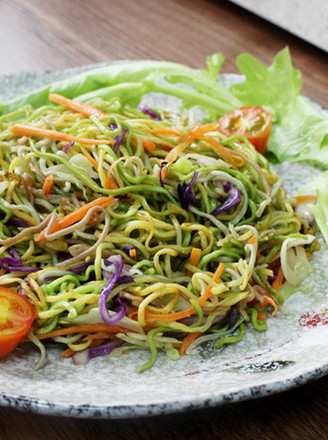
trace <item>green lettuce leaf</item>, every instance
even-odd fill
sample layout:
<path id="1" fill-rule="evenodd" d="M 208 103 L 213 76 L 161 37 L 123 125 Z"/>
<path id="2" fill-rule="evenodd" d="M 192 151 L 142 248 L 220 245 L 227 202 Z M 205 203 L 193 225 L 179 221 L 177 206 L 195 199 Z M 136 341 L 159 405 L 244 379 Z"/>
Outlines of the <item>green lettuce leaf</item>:
<path id="1" fill-rule="evenodd" d="M 69 98 L 73 98 L 82 101 L 97 97 L 110 98 L 116 96 L 120 98 L 128 105 L 137 105 L 146 93 L 159 92 L 175 96 L 181 99 L 184 109 L 199 105 L 213 117 L 217 118 L 225 113 L 241 106 L 242 102 L 224 87 L 219 85 L 213 77 L 214 70 L 218 70 L 220 57 L 213 56 L 211 71 L 208 75 L 186 66 L 176 63 L 156 61 L 122 62 L 86 72 L 65 80 L 55 82 L 49 85 L 33 91 L 23 96 L 6 103 L 0 104 L 0 114 L 8 113 L 16 110 L 25 104 L 29 104 L 36 108 L 50 103 L 48 97 L 49 93 L 60 93 Z"/>
<path id="2" fill-rule="evenodd" d="M 328 171 L 325 171 L 318 176 L 309 183 L 302 187 L 298 192 L 299 195 L 304 195 L 314 193 L 317 195 L 317 204 L 307 204 L 308 207 L 312 212 L 315 218 L 317 224 L 327 244 L 328 244 Z"/>
<path id="3" fill-rule="evenodd" d="M 173 96 L 181 100 L 181 110 L 201 106 L 205 120 L 216 120 L 225 113 L 247 104 L 266 107 L 272 113 L 274 124 L 268 147 L 267 158 L 273 162 L 295 161 L 306 161 L 328 168 L 328 119 L 307 99 L 301 95 L 302 81 L 300 72 L 293 67 L 289 51 L 287 47 L 276 55 L 271 66 L 267 67 L 262 64 L 254 57 L 248 54 L 241 54 L 236 61 L 237 65 L 244 77 L 244 81 L 227 89 L 216 80 L 225 57 L 220 52 L 206 58 L 207 70 L 199 71 L 180 64 L 163 61 L 151 61 L 121 62 L 86 72 L 65 80 L 53 83 L 6 103 L 0 104 L 0 115 L 14 111 L 27 103 L 35 107 L 49 104 L 48 93 L 56 92 L 83 102 L 98 97 L 106 99 L 118 97 L 127 105 L 137 106 L 144 95 L 155 92 Z"/>
<path id="4" fill-rule="evenodd" d="M 271 66 L 267 68 L 253 57 L 247 54 L 241 55 L 237 58 L 237 64 L 241 72 L 245 77 L 245 81 L 230 88 L 231 92 L 246 104 L 268 107 L 273 113 L 275 122 L 268 146 L 268 158 L 275 162 L 288 162 L 306 161 L 328 168 L 328 118 L 306 98 L 301 95 L 302 82 L 300 72 L 293 68 L 289 49 L 285 48 L 276 55 Z"/>

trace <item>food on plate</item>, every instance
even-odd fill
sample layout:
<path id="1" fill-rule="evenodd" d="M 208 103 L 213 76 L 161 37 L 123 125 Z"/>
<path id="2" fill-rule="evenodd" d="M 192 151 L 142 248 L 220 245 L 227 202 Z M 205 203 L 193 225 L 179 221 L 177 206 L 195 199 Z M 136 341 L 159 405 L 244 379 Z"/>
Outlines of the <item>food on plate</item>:
<path id="1" fill-rule="evenodd" d="M 5 298 L 5 307 L 0 306 L 0 341 L 6 334 L 9 321 L 18 330 L 12 349 L 23 339 L 37 345 L 42 352 L 38 366 L 45 364 L 47 341 L 53 341 L 63 348 L 62 355 L 81 365 L 98 356 L 117 355 L 141 349 L 150 351 L 149 361 L 137 368 L 140 373 L 155 364 L 158 350 L 175 360 L 202 344 L 212 344 L 216 347 L 241 341 L 249 325 L 262 332 L 267 328 L 266 317 L 275 315 L 284 299 L 283 289 L 287 286 L 298 286 L 313 270 L 308 258 L 319 246 L 310 223 L 297 212 L 298 198 L 287 199 L 279 177 L 263 154 L 272 128 L 271 113 L 275 119 L 283 113 L 282 108 L 274 109 L 272 99 L 264 109 L 251 101 L 244 102 L 215 81 L 218 68 L 213 57 L 207 74 L 170 63 L 153 63 L 153 72 L 144 65 L 138 69 L 134 63 L 107 69 L 111 84 L 100 83 L 99 71 L 58 83 L 3 105 L 0 120 L 0 211 L 0 285 L 0 298 Z M 192 112 L 146 104 L 140 99 L 149 92 L 162 92 L 181 98 L 186 109 L 197 102 L 201 107 L 203 115 L 197 120 Z M 157 75 L 170 75 L 176 84 L 184 80 L 196 90 L 174 85 L 150 82 Z"/>

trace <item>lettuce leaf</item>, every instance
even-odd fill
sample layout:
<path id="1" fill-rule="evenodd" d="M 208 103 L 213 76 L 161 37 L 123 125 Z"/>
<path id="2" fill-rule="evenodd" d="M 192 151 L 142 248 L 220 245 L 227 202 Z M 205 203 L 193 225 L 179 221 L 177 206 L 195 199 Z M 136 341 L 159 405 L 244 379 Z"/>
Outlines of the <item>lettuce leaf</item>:
<path id="1" fill-rule="evenodd" d="M 301 95 L 302 81 L 300 72 L 293 67 L 289 49 L 286 47 L 275 56 L 271 66 L 267 67 L 262 64 L 254 57 L 248 54 L 241 54 L 236 61 L 237 65 L 244 77 L 244 81 L 227 89 L 216 80 L 225 57 L 218 52 L 206 58 L 207 70 L 199 71 L 181 64 L 163 61 L 148 61 L 120 62 L 80 74 L 68 79 L 53 83 L 6 103 L 0 104 L 0 115 L 13 111 L 26 104 L 38 107 L 49 103 L 48 96 L 52 91 L 80 101 L 85 101 L 98 97 L 108 99 L 119 96 L 126 105 L 137 106 L 145 95 L 153 92 L 174 96 L 181 100 L 181 110 L 200 106 L 204 113 L 204 120 L 216 120 L 225 113 L 245 105 L 257 105 L 265 107 L 270 110 L 273 116 L 274 124 L 268 147 L 267 158 L 273 162 L 285 162 L 307 161 L 328 169 L 328 119 L 308 99 Z"/>
<path id="2" fill-rule="evenodd" d="M 161 61 L 150 61 L 122 62 L 86 72 L 65 80 L 55 82 L 49 85 L 33 91 L 24 96 L 0 105 L 0 115 L 11 112 L 26 104 L 36 107 L 49 104 L 48 95 L 55 92 L 82 101 L 101 96 L 108 99 L 115 96 L 121 98 L 127 105 L 137 105 L 146 93 L 157 92 L 175 96 L 181 99 L 184 109 L 199 105 L 211 116 L 217 118 L 225 113 L 241 106 L 242 102 L 224 87 L 219 85 L 213 77 L 213 71 L 217 73 L 223 58 L 216 54 L 210 67 L 210 72 L 206 74 L 186 66 L 176 63 Z"/>
<path id="3" fill-rule="evenodd" d="M 308 207 L 312 212 L 315 218 L 317 224 L 327 244 L 328 244 L 328 171 L 325 171 L 318 176 L 309 183 L 300 188 L 298 192 L 299 195 L 305 195 L 311 193 L 315 193 L 317 196 L 317 204 L 307 204 Z"/>
<path id="4" fill-rule="evenodd" d="M 250 55 L 244 54 L 237 57 L 237 64 L 241 72 L 246 77 L 244 82 L 231 87 L 232 93 L 246 104 L 268 107 L 273 111 L 275 122 L 268 146 L 268 158 L 274 162 L 290 162 L 305 161 L 328 168 L 328 118 L 305 97 L 301 95 L 302 83 L 300 72 L 293 68 L 289 49 L 285 48 L 276 55 L 271 66 L 267 68 Z"/>

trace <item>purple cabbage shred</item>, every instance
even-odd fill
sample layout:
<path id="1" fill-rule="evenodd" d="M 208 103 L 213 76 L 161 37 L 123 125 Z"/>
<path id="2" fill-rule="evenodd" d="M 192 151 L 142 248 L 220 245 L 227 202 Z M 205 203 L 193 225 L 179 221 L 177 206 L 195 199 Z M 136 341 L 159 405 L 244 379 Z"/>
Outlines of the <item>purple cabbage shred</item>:
<path id="1" fill-rule="evenodd" d="M 70 147 L 74 146 L 75 142 L 73 141 L 65 145 L 62 149 L 62 151 L 66 153 Z"/>
<path id="2" fill-rule="evenodd" d="M 19 227 L 21 227 L 26 228 L 30 226 L 27 222 L 17 217 L 12 217 L 8 220 L 8 224 L 12 226 Z"/>
<path id="3" fill-rule="evenodd" d="M 114 152 L 117 153 L 119 147 L 123 141 L 128 130 L 124 127 L 122 127 L 122 129 L 120 133 L 118 135 L 114 136 L 115 141 L 116 141 L 113 148 Z M 111 122 L 110 127 L 113 131 L 117 130 L 117 124 Z"/>
<path id="4" fill-rule="evenodd" d="M 183 209 L 188 209 L 189 204 L 196 206 L 198 205 L 197 201 L 193 193 L 192 192 L 192 187 L 197 178 L 198 174 L 199 174 L 197 170 L 196 170 L 189 184 L 185 182 L 183 182 L 183 184 L 178 183 L 178 194 L 181 205 Z"/>
<path id="5" fill-rule="evenodd" d="M 157 121 L 161 121 L 161 117 L 160 116 L 157 112 L 145 105 L 138 105 L 138 109 L 142 111 L 145 114 L 149 116 L 154 120 Z"/>
<path id="6" fill-rule="evenodd" d="M 1 259 L 0 260 L 0 267 L 5 270 L 9 272 L 34 272 L 39 270 L 39 267 L 22 266 L 22 261 L 19 255 L 15 249 L 11 248 L 10 248 L 6 251 L 9 253 L 10 257 L 5 257 Z"/>
<path id="7" fill-rule="evenodd" d="M 228 181 L 224 181 L 226 182 L 223 182 L 223 187 L 226 192 L 228 192 L 228 196 L 226 200 L 219 206 L 214 210 L 210 213 L 212 214 L 210 215 L 217 216 L 221 213 L 229 209 L 237 204 L 241 201 L 241 196 L 239 191 L 232 183 Z"/>
<path id="8" fill-rule="evenodd" d="M 87 263 L 83 263 L 75 267 L 69 269 L 70 271 L 76 274 L 84 273 L 87 268 L 92 264 L 94 263 L 90 262 L 85 262 Z"/>
<path id="9" fill-rule="evenodd" d="M 79 352 L 75 353 L 72 358 L 75 365 L 80 365 L 88 363 L 92 359 L 97 357 L 104 356 L 108 355 L 111 351 L 123 345 L 125 341 L 114 339 L 99 345 L 101 346 L 89 348 Z"/>
<path id="10" fill-rule="evenodd" d="M 125 307 L 123 303 L 120 304 L 120 308 L 114 315 L 110 315 L 108 311 L 107 305 L 107 301 L 110 294 L 112 290 L 117 283 L 122 273 L 123 269 L 123 257 L 120 255 L 114 255 L 105 260 L 112 265 L 110 278 L 105 286 L 100 293 L 99 300 L 99 309 L 100 315 L 103 321 L 108 325 L 116 325 L 125 315 L 126 311 Z"/>

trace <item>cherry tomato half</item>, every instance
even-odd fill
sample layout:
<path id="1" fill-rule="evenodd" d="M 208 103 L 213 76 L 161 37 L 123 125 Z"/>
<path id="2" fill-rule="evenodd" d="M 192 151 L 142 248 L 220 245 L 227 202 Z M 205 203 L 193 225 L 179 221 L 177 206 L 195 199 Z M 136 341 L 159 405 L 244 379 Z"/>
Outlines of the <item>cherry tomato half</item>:
<path id="1" fill-rule="evenodd" d="M 32 304 L 24 297 L 18 293 L 0 286 L 0 358 L 5 356 L 17 347 L 17 346 L 27 334 L 33 322 L 35 316 L 35 312 Z"/>
<path id="2" fill-rule="evenodd" d="M 267 144 L 271 131 L 272 122 L 270 113 L 262 108 L 257 106 L 246 106 L 226 114 L 219 119 L 219 130 L 227 136 L 238 135 L 243 135 L 253 144 L 257 151 L 263 154 L 265 153 Z"/>

